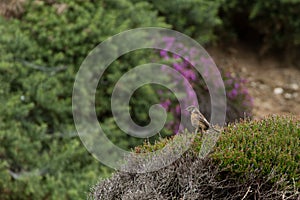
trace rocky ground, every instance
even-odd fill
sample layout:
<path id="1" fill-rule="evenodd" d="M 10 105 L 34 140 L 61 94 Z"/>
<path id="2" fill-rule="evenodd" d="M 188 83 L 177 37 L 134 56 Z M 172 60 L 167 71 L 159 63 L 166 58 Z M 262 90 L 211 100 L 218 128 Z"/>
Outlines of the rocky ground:
<path id="1" fill-rule="evenodd" d="M 248 78 L 248 86 L 250 94 L 254 97 L 254 106 L 253 110 L 254 118 L 258 119 L 271 114 L 289 115 L 290 114 L 295 115 L 300 121 L 300 67 L 297 67 L 286 64 L 280 60 L 279 56 L 259 56 L 258 51 L 245 45 L 237 44 L 227 48 L 223 48 L 209 47 L 207 50 L 217 64 L 217 65 L 228 68 L 228 70 L 234 73 L 238 73 L 243 77 Z"/>

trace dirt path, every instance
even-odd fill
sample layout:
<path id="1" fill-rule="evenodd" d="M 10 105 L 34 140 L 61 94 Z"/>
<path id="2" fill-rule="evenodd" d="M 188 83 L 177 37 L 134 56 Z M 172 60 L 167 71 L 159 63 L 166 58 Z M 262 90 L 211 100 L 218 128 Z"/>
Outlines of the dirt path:
<path id="1" fill-rule="evenodd" d="M 227 68 L 234 73 L 238 73 L 243 77 L 248 78 L 248 86 L 250 94 L 254 97 L 254 108 L 253 110 L 254 118 L 261 118 L 267 115 L 276 114 L 284 115 L 289 114 L 295 115 L 300 121 L 300 69 L 292 66 L 284 66 L 280 60 L 274 56 L 259 57 L 258 52 L 242 45 L 235 45 L 234 47 L 226 48 L 223 50 L 214 47 L 208 48 L 208 51 L 218 65 Z"/>

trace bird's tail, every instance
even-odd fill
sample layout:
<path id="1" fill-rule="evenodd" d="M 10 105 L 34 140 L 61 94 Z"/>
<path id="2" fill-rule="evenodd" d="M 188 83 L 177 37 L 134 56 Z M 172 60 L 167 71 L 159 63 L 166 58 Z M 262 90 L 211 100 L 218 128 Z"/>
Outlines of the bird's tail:
<path id="1" fill-rule="evenodd" d="M 210 128 L 218 132 L 222 132 L 221 131 L 220 129 L 216 129 L 214 125 L 210 124 L 209 128 Z"/>

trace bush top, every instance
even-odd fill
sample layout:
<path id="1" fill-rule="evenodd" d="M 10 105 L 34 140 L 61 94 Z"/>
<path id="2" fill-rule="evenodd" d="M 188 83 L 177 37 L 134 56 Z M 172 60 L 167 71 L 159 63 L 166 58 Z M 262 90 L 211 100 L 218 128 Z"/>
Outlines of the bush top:
<path id="1" fill-rule="evenodd" d="M 265 175 L 273 173 L 275 177 L 274 181 L 277 180 L 283 176 L 288 180 L 292 180 L 294 179 L 298 187 L 300 186 L 300 145 L 300 123 L 291 117 L 286 117 L 272 116 L 259 121 L 256 120 L 252 121 L 247 120 L 242 121 L 238 124 L 230 124 L 226 129 L 217 144 L 215 152 L 212 154 L 212 158 L 219 164 L 221 168 L 228 170 L 237 174 L 249 174 L 258 171 Z"/>
<path id="2" fill-rule="evenodd" d="M 222 171 L 227 171 L 239 177 L 246 177 L 254 173 L 259 173 L 261 177 L 272 174 L 275 179 L 272 181 L 277 181 L 282 178 L 289 181 L 292 185 L 294 180 L 297 187 L 300 187 L 300 145 L 300 123 L 291 117 L 270 116 L 262 120 L 242 120 L 238 123 L 229 124 L 222 133 L 213 152 L 209 156 L 219 167 Z M 162 139 L 154 144 L 145 143 L 144 145 L 135 148 L 135 152 L 139 153 L 141 152 L 154 151 L 163 148 L 168 142 L 176 137 L 181 137 L 181 134 L 169 139 Z M 190 150 L 193 154 L 199 152 L 201 145 L 201 137 L 197 135 Z M 186 132 L 183 134 L 191 134 Z"/>

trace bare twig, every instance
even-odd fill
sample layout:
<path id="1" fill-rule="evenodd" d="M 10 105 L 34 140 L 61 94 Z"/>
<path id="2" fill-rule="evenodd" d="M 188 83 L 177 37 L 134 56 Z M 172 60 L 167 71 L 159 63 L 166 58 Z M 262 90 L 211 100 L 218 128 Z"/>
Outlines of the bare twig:
<path id="1" fill-rule="evenodd" d="M 251 192 L 250 188 L 251 190 L 251 186 L 249 186 L 247 191 L 241 200 L 244 200 L 248 194 L 250 192 Z"/>

